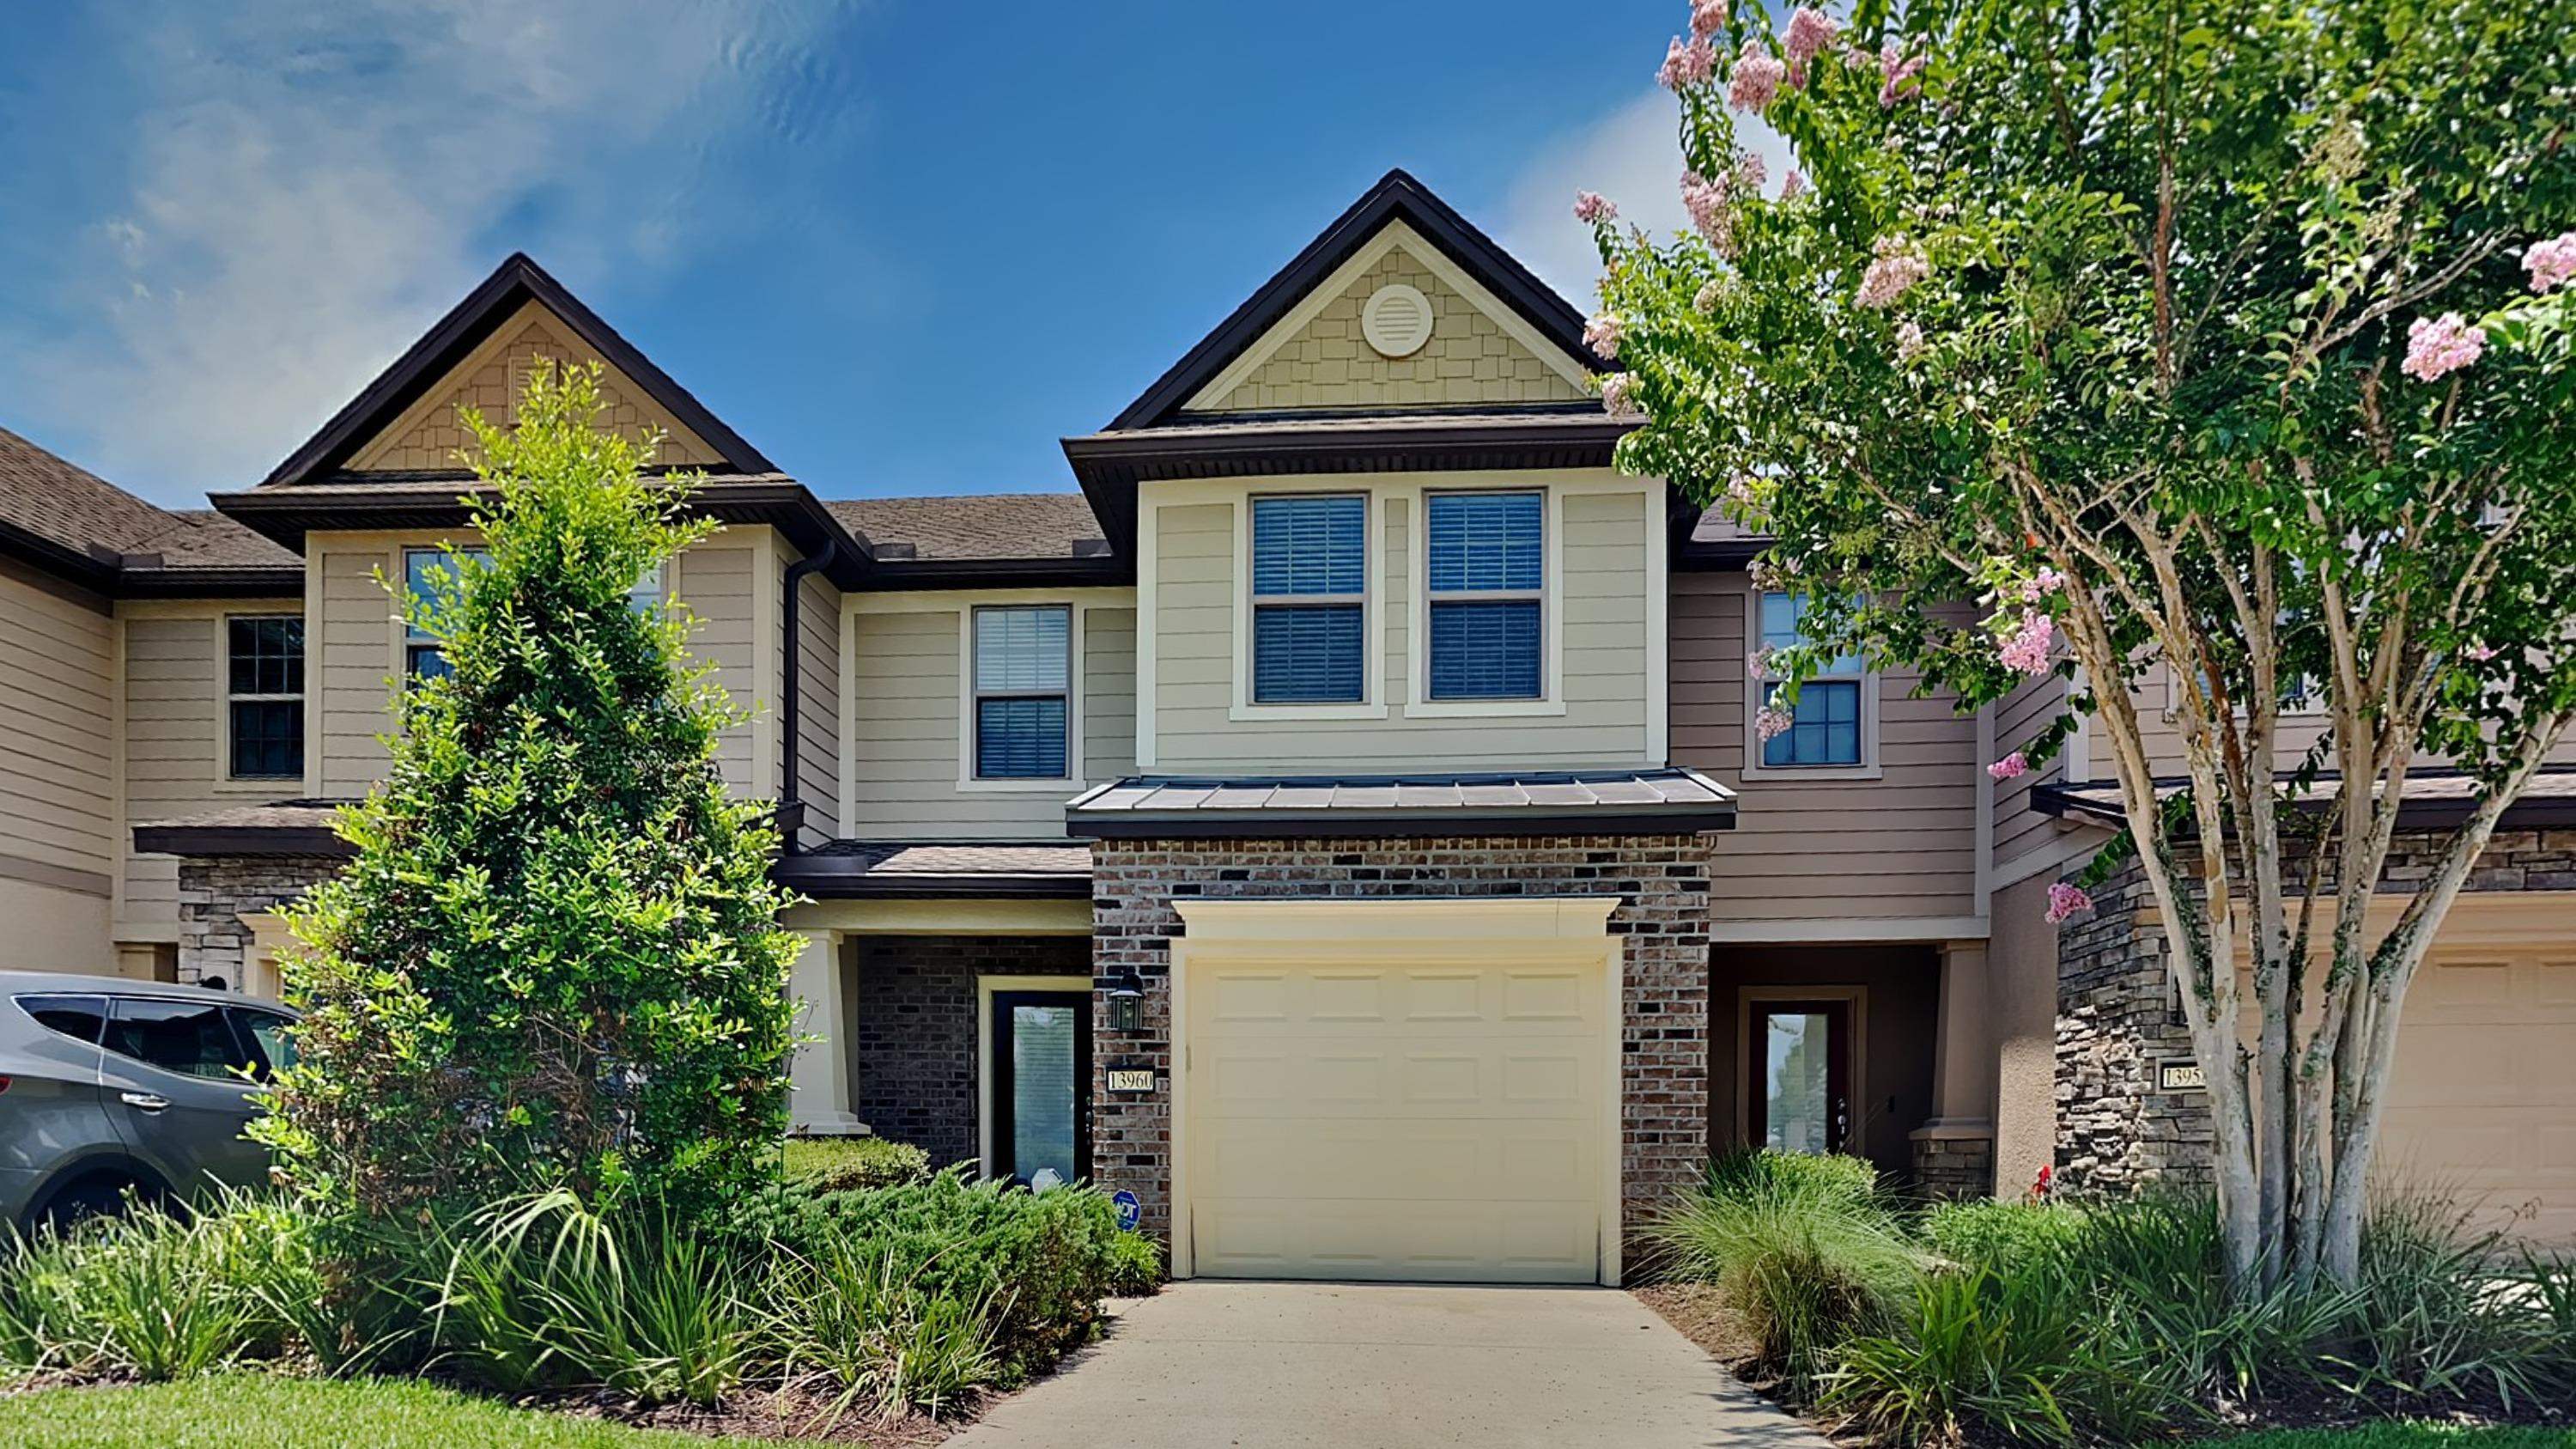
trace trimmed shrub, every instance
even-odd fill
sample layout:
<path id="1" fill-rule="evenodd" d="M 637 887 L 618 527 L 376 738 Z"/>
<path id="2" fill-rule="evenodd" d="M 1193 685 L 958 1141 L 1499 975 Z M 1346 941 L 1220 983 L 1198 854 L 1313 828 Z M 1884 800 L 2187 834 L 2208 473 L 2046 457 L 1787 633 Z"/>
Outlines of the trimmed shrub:
<path id="1" fill-rule="evenodd" d="M 1950 1263 L 2005 1271 L 2042 1261 L 2063 1262 L 2081 1240 L 2085 1223 L 2080 1209 L 2056 1204 L 2020 1204 L 1986 1200 L 1965 1200 L 1938 1204 L 1925 1214 L 1920 1229 L 1927 1248 Z"/>
<path id="2" fill-rule="evenodd" d="M 862 1191 L 920 1181 L 930 1174 L 927 1151 L 917 1146 L 872 1136 L 853 1137 L 789 1137 L 784 1144 L 783 1176 L 789 1184 L 808 1193 Z"/>

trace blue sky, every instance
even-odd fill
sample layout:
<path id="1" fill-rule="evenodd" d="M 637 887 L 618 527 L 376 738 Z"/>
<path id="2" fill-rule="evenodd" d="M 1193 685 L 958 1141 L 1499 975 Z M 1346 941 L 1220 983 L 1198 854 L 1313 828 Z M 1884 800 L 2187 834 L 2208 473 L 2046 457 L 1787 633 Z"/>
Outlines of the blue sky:
<path id="1" fill-rule="evenodd" d="M 756 445 L 825 496 L 1069 489 L 1057 438 L 1101 425 L 1390 165 L 1407 167 L 1583 305 L 1592 272 L 1588 239 L 1566 210 L 1576 184 L 1596 185 L 1646 221 L 1678 225 L 1671 109 L 1651 77 L 1685 0 L 1489 3 L 971 5 L 710 0 L 353 0 L 228 4 L 136 2 L 27 8 L 0 63 L 0 423 L 168 505 L 255 482 L 508 252 L 523 247 Z"/>

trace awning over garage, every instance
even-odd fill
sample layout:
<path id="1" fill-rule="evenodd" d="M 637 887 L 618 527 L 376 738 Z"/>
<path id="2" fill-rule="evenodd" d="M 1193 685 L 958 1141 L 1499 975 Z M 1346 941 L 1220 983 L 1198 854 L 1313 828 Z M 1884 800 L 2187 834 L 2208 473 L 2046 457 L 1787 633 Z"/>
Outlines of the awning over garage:
<path id="1" fill-rule="evenodd" d="M 1374 837 L 1433 835 L 1677 834 L 1732 829 L 1736 797 L 1731 790 L 1693 769 L 1659 768 L 1591 771 L 1278 777 L 1131 777 L 1092 789 L 1067 804 L 1068 833 L 1083 838 L 1256 838 L 1288 835 Z"/>

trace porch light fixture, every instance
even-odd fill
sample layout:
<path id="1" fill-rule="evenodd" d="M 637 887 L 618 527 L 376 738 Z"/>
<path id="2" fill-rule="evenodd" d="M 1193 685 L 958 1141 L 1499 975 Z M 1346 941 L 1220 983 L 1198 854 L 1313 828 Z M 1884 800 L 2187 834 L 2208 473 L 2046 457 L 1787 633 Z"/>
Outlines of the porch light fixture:
<path id="1" fill-rule="evenodd" d="M 1135 967 L 1130 965 L 1122 968 L 1113 978 L 1106 994 L 1109 1007 L 1109 1025 L 1115 1031 L 1137 1033 L 1142 1027 L 1143 982 Z"/>

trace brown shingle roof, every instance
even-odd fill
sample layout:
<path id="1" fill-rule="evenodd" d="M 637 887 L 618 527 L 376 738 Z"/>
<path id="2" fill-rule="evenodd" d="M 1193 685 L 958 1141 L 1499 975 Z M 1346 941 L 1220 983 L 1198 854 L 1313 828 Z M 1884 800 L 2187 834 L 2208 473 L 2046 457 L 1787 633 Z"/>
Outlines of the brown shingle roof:
<path id="1" fill-rule="evenodd" d="M 1073 557 L 1075 543 L 1104 537 L 1087 501 L 1079 494 L 1051 493 L 826 500 L 829 511 L 845 526 L 876 545 L 909 543 L 924 560 L 1061 559 Z"/>
<path id="2" fill-rule="evenodd" d="M 294 553 L 213 510 L 187 510 L 170 513 L 171 525 L 145 542 L 139 552 L 160 554 L 166 567 L 213 568 L 238 567 L 301 567 L 303 561 Z"/>
<path id="3" fill-rule="evenodd" d="M 146 551 L 148 539 L 171 528 L 173 515 L 0 427 L 0 521 L 80 554 L 95 544 L 119 553 Z"/>

